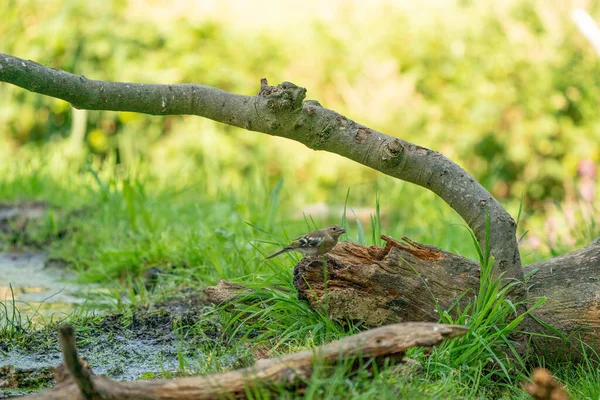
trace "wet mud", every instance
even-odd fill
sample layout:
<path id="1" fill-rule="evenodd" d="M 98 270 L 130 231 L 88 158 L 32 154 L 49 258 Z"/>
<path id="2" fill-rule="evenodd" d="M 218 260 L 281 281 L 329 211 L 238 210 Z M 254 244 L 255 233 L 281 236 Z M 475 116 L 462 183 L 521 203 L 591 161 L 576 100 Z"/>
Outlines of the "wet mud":
<path id="1" fill-rule="evenodd" d="M 148 307 L 141 307 L 131 313 L 121 313 L 98 317 L 88 316 L 72 323 L 76 330 L 77 346 L 80 357 L 85 360 L 97 375 L 104 375 L 117 380 L 129 380 L 167 378 L 201 370 L 210 357 L 214 358 L 216 354 L 207 354 L 204 350 L 222 346 L 225 340 L 212 304 L 206 303 L 199 295 L 189 295 L 179 299 Z M 30 332 L 24 332 L 23 336 L 8 343 L 0 343 L 0 399 L 43 389 L 54 384 L 51 367 L 57 366 L 63 361 L 58 342 L 57 326 Z M 219 357 L 218 364 L 223 367 L 232 368 L 243 366 L 246 361 L 243 357 L 229 353 Z"/>

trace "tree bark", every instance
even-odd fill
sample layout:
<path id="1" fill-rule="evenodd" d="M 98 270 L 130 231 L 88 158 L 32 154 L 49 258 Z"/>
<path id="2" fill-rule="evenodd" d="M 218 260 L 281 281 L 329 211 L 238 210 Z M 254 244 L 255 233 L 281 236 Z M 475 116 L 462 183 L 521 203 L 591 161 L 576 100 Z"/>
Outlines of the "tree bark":
<path id="1" fill-rule="evenodd" d="M 525 266 L 524 270 L 526 275 L 534 273 L 528 283 L 530 298 L 535 299 L 544 296 L 548 299 L 544 305 L 534 312 L 534 316 L 541 322 L 551 325 L 550 333 L 555 335 L 556 339 L 537 340 L 538 345 L 544 347 L 544 351 L 557 354 L 563 353 L 567 357 L 573 358 L 580 354 L 582 349 L 582 344 L 599 354 L 600 346 L 600 236 L 586 247 L 564 255 Z M 541 323 L 538 330 L 542 331 L 543 327 Z M 578 342 L 580 338 L 583 343 Z M 568 354 L 573 353 L 572 357 Z"/>
<path id="2" fill-rule="evenodd" d="M 513 219 L 491 195 L 487 190 L 459 166 L 439 153 L 368 128 L 322 106 L 317 101 L 303 101 L 307 90 L 286 81 L 274 88 L 263 78 L 259 93 L 254 96 L 238 95 L 207 86 L 191 84 L 153 85 L 97 81 L 8 55 L 0 53 L 0 80 L 39 93 L 62 99 L 71 103 L 75 108 L 95 110 L 127 111 L 156 115 L 190 114 L 202 116 L 226 124 L 295 140 L 312 149 L 333 152 L 391 176 L 417 184 L 434 192 L 459 214 L 473 231 L 483 249 L 487 239 L 495 261 L 495 274 L 504 273 L 505 282 L 522 281 L 523 275 L 516 237 L 516 225 Z M 488 214 L 491 222 L 490 238 L 486 238 L 486 221 Z M 513 294 L 517 299 L 525 295 L 523 286 Z"/>
<path id="3" fill-rule="evenodd" d="M 439 312 L 450 307 L 453 303 L 458 301 L 463 305 L 472 300 L 479 287 L 479 265 L 471 260 L 431 247 L 411 242 L 404 244 L 386 236 L 381 237 L 387 242 L 384 248 L 376 246 L 364 246 L 350 242 L 341 242 L 330 252 L 326 255 L 327 267 L 326 279 L 324 279 L 324 267 L 321 259 L 303 258 L 294 269 L 294 283 L 301 299 L 308 301 L 312 308 L 325 311 L 334 319 L 342 319 L 361 320 L 369 326 L 379 326 L 390 323 L 409 321 L 439 321 Z M 436 298 L 440 309 L 435 304 Z"/>
<path id="4" fill-rule="evenodd" d="M 381 236 L 386 242 L 386 247 L 364 246 L 349 242 L 341 242 L 323 259 L 303 258 L 294 269 L 294 282 L 300 298 L 308 302 L 312 308 L 328 313 L 330 318 L 341 319 L 361 320 L 371 327 L 405 321 L 439 321 L 440 312 L 458 304 L 463 309 L 478 294 L 480 266 L 473 261 L 433 247 L 415 243 L 405 238 L 406 244 L 385 236 Z M 580 355 L 581 342 L 567 339 L 581 339 L 593 349 L 599 348 L 600 334 L 600 238 L 585 248 L 550 260 L 526 266 L 525 272 L 532 275 L 528 281 L 530 305 L 544 295 L 548 300 L 532 313 L 535 323 L 527 326 L 554 337 L 531 337 L 536 346 L 552 353 L 573 359 Z M 552 326 L 549 333 L 544 324 Z"/>
<path id="5" fill-rule="evenodd" d="M 461 326 L 425 323 L 406 323 L 387 326 L 347 337 L 314 349 L 270 359 L 260 360 L 253 367 L 217 374 L 171 380 L 141 381 L 133 382 L 115 382 L 103 377 L 95 376 L 78 360 L 72 328 L 60 327 L 60 340 L 65 362 L 55 373 L 57 384 L 54 389 L 21 398 L 25 400 L 81 400 L 85 399 L 170 400 L 193 400 L 232 398 L 247 398 L 248 392 L 260 385 L 276 385 L 292 388 L 302 387 L 303 382 L 309 380 L 315 368 L 321 366 L 325 367 L 348 361 L 353 362 L 375 358 L 376 362 L 387 358 L 399 363 L 408 348 L 420 346 L 432 346 L 440 343 L 444 340 L 465 335 L 469 329 Z"/>

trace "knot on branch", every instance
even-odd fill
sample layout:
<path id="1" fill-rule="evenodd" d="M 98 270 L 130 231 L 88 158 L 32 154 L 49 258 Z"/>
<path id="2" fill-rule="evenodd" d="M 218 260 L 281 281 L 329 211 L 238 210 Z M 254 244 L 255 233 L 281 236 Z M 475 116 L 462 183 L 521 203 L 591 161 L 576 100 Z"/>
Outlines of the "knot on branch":
<path id="1" fill-rule="evenodd" d="M 381 149 L 381 159 L 385 161 L 396 158 L 397 160 L 402 158 L 398 156 L 401 156 L 404 152 L 404 147 L 401 141 L 395 138 L 393 139 L 389 139 L 382 142 Z"/>
<path id="2" fill-rule="evenodd" d="M 357 131 L 355 136 L 355 140 L 357 144 L 361 145 L 365 143 L 366 142 L 368 137 L 374 132 L 366 127 L 360 126 Z"/>
<path id="3" fill-rule="evenodd" d="M 290 82 L 284 82 L 275 87 L 273 86 L 269 86 L 266 78 L 261 78 L 261 87 L 258 96 L 263 97 L 267 99 L 267 106 L 274 111 L 285 110 L 296 110 L 301 108 L 306 94 L 306 89 L 298 86 Z"/>

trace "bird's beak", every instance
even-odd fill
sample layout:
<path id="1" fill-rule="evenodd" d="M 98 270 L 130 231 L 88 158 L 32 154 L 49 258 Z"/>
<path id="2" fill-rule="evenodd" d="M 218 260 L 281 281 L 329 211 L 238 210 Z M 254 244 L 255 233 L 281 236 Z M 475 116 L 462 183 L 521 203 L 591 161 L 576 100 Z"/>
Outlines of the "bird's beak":
<path id="1" fill-rule="evenodd" d="M 347 232 L 346 231 L 343 227 L 341 230 L 341 233 L 339 234 L 343 234 Z"/>

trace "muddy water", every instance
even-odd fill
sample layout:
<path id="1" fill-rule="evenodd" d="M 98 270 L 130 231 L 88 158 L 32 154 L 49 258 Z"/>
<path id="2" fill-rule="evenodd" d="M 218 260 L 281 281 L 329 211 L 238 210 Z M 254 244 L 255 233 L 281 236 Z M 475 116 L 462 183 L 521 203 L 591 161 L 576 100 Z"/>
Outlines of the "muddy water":
<path id="1" fill-rule="evenodd" d="M 0 399 L 37 391 L 54 384 L 50 368 L 63 362 L 58 343 L 57 326 L 47 323 L 59 321 L 66 315 L 71 314 L 85 303 L 85 317 L 68 318 L 76 331 L 79 355 L 88 362 L 95 374 L 104 375 L 116 380 L 130 380 L 173 376 L 184 371 L 203 371 L 209 364 L 216 363 L 224 367 L 234 367 L 241 361 L 234 352 L 218 356 L 205 354 L 203 349 L 219 347 L 223 336 L 218 323 L 208 324 L 211 328 L 200 334 L 188 335 L 188 329 L 198 322 L 214 317 L 212 306 L 197 296 L 175 299 L 164 304 L 143 307 L 118 313 L 109 313 L 97 318 L 89 315 L 100 315 L 97 301 L 91 300 L 100 289 L 87 285 L 80 285 L 72 282 L 73 276 L 59 265 L 48 264 L 44 253 L 0 253 L 0 329 L 8 324 L 18 325 L 10 321 L 20 321 L 24 329 L 17 334 L 0 341 Z M 27 319 L 35 319 L 40 330 L 32 330 L 26 323 Z M 16 308 L 12 309 L 13 297 Z"/>
<path id="2" fill-rule="evenodd" d="M 0 306 L 0 325 L 7 322 L 6 318 L 13 320 L 20 316 L 20 321 L 25 322 L 29 319 L 39 322 L 59 318 L 74 311 L 76 307 L 84 303 L 88 297 L 89 288 L 71 282 L 74 276 L 59 266 L 46 265 L 46 255 L 40 252 L 30 253 L 0 253 L 0 301 L 6 308 Z"/>
<path id="3" fill-rule="evenodd" d="M 218 322 L 212 323 L 200 334 L 196 331 L 190 335 L 189 329 L 197 322 L 214 318 L 211 307 L 195 296 L 171 301 L 165 304 L 143 308 L 122 314 L 110 314 L 100 318 L 71 321 L 76 330 L 78 352 L 97 375 L 105 375 L 116 380 L 150 379 L 175 376 L 179 374 L 202 373 L 215 367 L 217 371 L 223 368 L 232 369 L 244 366 L 245 354 L 243 346 L 221 354 L 214 354 L 212 350 L 221 346 L 224 339 Z M 0 400 L 53 386 L 52 374 L 48 367 L 60 364 L 62 359 L 58 343 L 58 336 L 56 328 L 24 333 L 28 344 L 24 346 L 17 343 L 0 344 Z"/>

